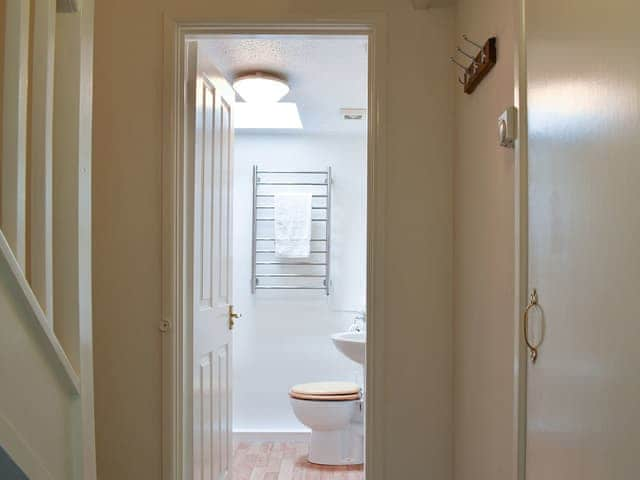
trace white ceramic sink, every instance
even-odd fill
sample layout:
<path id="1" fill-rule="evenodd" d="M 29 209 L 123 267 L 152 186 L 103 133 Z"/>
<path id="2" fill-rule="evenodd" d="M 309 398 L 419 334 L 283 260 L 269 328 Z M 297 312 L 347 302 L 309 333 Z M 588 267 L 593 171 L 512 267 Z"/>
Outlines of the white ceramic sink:
<path id="1" fill-rule="evenodd" d="M 332 335 L 331 338 L 334 344 L 338 350 L 350 359 L 364 366 L 365 360 L 366 336 L 364 332 L 344 332 L 342 333 L 337 333 Z"/>

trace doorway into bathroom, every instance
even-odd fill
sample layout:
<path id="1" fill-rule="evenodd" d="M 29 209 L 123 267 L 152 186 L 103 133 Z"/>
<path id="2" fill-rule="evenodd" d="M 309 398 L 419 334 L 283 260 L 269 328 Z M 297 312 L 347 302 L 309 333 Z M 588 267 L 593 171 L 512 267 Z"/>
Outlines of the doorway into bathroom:
<path id="1" fill-rule="evenodd" d="M 372 375 L 370 320 L 375 309 L 371 293 L 375 241 L 372 208 L 381 208 L 369 195 L 376 190 L 371 171 L 376 144 L 372 140 L 372 130 L 377 131 L 370 73 L 372 32 L 369 27 L 311 28 L 276 34 L 271 26 L 244 33 L 223 28 L 178 34 L 176 93 L 177 106 L 171 124 L 178 126 L 173 142 L 167 143 L 175 162 L 167 206 L 173 225 L 165 273 L 178 281 L 169 285 L 165 342 L 167 381 L 165 396 L 167 468 L 173 478 L 291 479 L 308 477 L 364 479 L 365 457 L 370 456 L 375 426 L 368 406 L 376 396 Z"/>
<path id="2" fill-rule="evenodd" d="M 243 316 L 234 322 L 232 345 L 233 472 L 235 480 L 248 479 L 262 473 L 286 475 L 288 471 L 362 472 L 364 435 L 360 393 L 364 383 L 363 372 L 366 311 L 367 36 L 290 35 L 286 36 L 223 36 L 200 41 L 200 48 L 235 90 L 235 135 L 233 159 L 233 272 L 232 289 L 233 309 Z M 309 451 L 311 424 L 320 420 L 306 410 L 306 402 L 316 409 L 325 406 L 330 417 L 326 429 L 344 413 L 332 413 L 340 404 L 351 413 L 340 434 L 330 435 L 329 447 L 318 446 L 321 452 Z M 352 330 L 352 349 L 362 347 L 361 365 L 341 352 L 331 336 Z M 297 385 L 313 383 L 321 389 L 302 399 L 290 399 L 290 390 Z M 260 81 L 273 91 L 274 97 L 264 100 Z M 350 445 L 337 449 L 336 442 L 345 442 Z"/>

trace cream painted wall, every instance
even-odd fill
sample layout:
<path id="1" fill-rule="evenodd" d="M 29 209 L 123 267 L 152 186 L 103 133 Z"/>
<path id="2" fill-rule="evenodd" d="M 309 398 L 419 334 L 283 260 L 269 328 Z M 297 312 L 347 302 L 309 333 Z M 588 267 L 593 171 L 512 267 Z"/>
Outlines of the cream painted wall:
<path id="1" fill-rule="evenodd" d="M 181 17 L 238 18 L 257 21 L 278 18 L 333 18 L 367 12 L 386 14 L 388 33 L 387 135 L 386 208 L 386 294 L 384 406 L 386 479 L 449 479 L 451 475 L 452 334 L 451 313 L 453 90 L 451 69 L 447 58 L 453 47 L 454 14 L 452 10 L 413 11 L 409 0 L 295 0 L 238 0 L 220 3 L 206 0 L 98 0 L 96 7 L 95 93 L 94 114 L 94 314 L 98 467 L 100 480 L 158 480 L 161 469 L 161 341 L 158 327 L 161 311 L 161 192 L 163 13 L 167 8 L 178 10 Z"/>
<path id="2" fill-rule="evenodd" d="M 472 95 L 465 95 L 460 88 L 456 96 L 456 151 L 454 167 L 454 280 L 453 285 L 454 307 L 454 480 L 513 480 L 514 476 L 512 425 L 513 420 L 514 252 L 514 151 L 500 147 L 497 142 L 497 118 L 507 105 L 513 105 L 513 57 L 515 13 L 512 9 L 514 2 L 502 0 L 459 0 L 457 7 L 457 34 L 467 33 L 471 38 L 482 41 L 493 35 L 498 36 L 498 64 Z"/>

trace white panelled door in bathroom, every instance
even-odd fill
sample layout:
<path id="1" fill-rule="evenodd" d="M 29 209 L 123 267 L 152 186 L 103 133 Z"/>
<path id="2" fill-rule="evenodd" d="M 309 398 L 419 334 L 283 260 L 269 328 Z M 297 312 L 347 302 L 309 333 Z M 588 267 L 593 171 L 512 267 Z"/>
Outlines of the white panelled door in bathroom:
<path id="1" fill-rule="evenodd" d="M 185 143 L 189 165 L 193 170 L 188 177 L 193 179 L 192 201 L 187 210 L 193 212 L 193 234 L 191 266 L 193 294 L 192 312 L 193 326 L 192 410 L 193 426 L 193 479 L 220 480 L 231 478 L 232 433 L 231 408 L 231 311 L 231 268 L 232 198 L 233 90 L 213 65 L 209 65 L 198 49 L 197 42 L 189 42 L 187 50 L 186 119 L 192 125 L 187 125 Z"/>

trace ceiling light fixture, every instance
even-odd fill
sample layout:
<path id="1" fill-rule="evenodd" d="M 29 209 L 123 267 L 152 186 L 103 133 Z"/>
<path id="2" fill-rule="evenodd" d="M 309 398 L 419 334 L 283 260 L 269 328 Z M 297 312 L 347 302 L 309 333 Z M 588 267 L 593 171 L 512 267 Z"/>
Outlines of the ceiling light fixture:
<path id="1" fill-rule="evenodd" d="M 281 100 L 289 91 L 289 86 L 285 81 L 273 75 L 258 72 L 237 77 L 233 83 L 233 88 L 242 98 L 245 102 L 252 103 L 275 103 Z"/>

